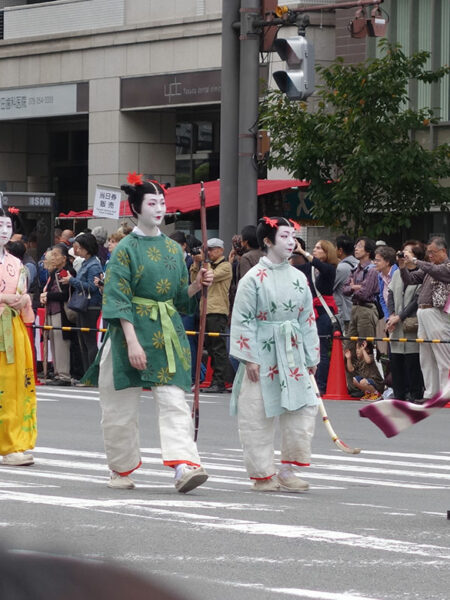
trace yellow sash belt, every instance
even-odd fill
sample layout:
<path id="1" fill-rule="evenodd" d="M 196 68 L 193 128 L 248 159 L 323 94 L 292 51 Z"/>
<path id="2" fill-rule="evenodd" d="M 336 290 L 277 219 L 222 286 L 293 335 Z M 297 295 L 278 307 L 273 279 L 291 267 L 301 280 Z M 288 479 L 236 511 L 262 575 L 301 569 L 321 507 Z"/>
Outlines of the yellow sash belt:
<path id="1" fill-rule="evenodd" d="M 8 364 L 13 364 L 15 359 L 14 348 L 14 341 L 12 321 L 13 317 L 17 316 L 17 311 L 6 305 L 0 317 L 0 351 L 4 351 L 6 354 L 6 359 Z"/>
<path id="2" fill-rule="evenodd" d="M 133 297 L 132 300 L 133 303 L 150 307 L 150 311 L 149 318 L 156 322 L 159 313 L 164 341 L 169 373 L 172 374 L 176 372 L 176 367 L 174 353 L 174 348 L 184 368 L 188 369 L 190 365 L 182 351 L 178 336 L 173 325 L 171 317 L 177 312 L 171 299 L 164 302 L 158 302 L 151 299 L 139 297 Z"/>

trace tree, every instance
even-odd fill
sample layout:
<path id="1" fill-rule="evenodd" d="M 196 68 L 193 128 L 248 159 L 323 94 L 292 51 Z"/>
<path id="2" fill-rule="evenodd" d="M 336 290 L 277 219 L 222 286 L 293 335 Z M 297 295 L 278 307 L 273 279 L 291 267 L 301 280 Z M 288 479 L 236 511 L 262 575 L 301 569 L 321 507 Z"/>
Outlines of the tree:
<path id="1" fill-rule="evenodd" d="M 364 233 L 375 237 L 382 233 L 387 234 L 409 226 L 411 217 L 425 212 L 437 205 L 443 210 L 448 210 L 450 201 L 450 188 L 443 186 L 441 180 L 450 176 L 450 144 L 444 144 L 431 151 L 414 140 L 411 132 L 428 128 L 439 121 L 430 107 L 417 110 L 408 107 L 408 86 L 412 79 L 431 84 L 450 72 L 450 68 L 446 66 L 436 71 L 429 71 L 424 68 L 430 53 L 423 51 L 406 57 L 399 45 L 380 40 L 383 56 L 357 65 L 345 65 L 342 58 L 338 58 L 330 65 L 316 67 L 322 81 L 318 89 L 319 102 L 316 112 L 308 112 L 306 103 L 291 102 L 279 91 L 269 92 L 261 105 L 260 126 L 270 131 L 271 143 L 269 166 L 284 167 L 296 178 L 309 180 L 314 217 L 326 225 L 340 229 L 352 235 Z"/>

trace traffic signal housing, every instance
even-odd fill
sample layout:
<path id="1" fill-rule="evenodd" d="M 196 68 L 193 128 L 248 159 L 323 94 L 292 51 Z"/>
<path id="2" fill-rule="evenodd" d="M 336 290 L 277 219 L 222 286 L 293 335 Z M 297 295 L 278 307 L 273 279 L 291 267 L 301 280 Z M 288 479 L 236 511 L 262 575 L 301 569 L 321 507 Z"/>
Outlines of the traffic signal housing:
<path id="1" fill-rule="evenodd" d="M 285 62 L 287 67 L 285 71 L 277 71 L 273 73 L 274 80 L 281 91 L 285 93 L 289 99 L 296 100 L 303 100 L 310 96 L 314 91 L 315 78 L 314 47 L 304 36 L 299 36 L 291 38 L 274 40 L 274 49 Z"/>

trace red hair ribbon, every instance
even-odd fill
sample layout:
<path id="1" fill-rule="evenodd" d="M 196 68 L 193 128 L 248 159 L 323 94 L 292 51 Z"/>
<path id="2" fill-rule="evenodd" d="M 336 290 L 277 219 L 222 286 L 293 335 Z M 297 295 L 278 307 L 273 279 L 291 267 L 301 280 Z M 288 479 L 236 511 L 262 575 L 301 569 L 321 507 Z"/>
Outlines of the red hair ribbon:
<path id="1" fill-rule="evenodd" d="M 296 231 L 300 231 L 301 228 L 299 224 L 293 220 L 292 219 L 288 219 L 289 221 L 292 225 Z"/>
<path id="2" fill-rule="evenodd" d="M 263 219 L 267 225 L 269 225 L 274 228 L 278 228 L 277 219 L 272 219 L 268 217 L 264 216 Z"/>
<path id="3" fill-rule="evenodd" d="M 132 185 L 142 185 L 143 183 L 143 175 L 141 174 L 137 174 L 136 170 L 132 173 L 128 173 L 127 182 Z"/>
<path id="4" fill-rule="evenodd" d="M 17 214 L 21 211 L 17 208 L 15 207 L 8 207 L 8 209 L 7 209 L 10 214 Z"/>

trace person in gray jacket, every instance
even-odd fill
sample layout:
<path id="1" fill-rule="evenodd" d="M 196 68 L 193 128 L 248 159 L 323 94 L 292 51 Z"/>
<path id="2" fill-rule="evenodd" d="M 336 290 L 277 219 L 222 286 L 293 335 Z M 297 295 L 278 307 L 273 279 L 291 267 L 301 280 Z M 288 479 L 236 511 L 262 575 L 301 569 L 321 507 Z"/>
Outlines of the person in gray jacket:
<path id="1" fill-rule="evenodd" d="M 402 279 L 405 285 L 422 284 L 418 296 L 418 337 L 424 339 L 437 339 L 446 340 L 450 339 L 450 317 L 448 304 L 450 296 L 450 262 L 446 240 L 440 237 L 433 237 L 427 247 L 428 262 L 417 259 L 412 252 L 404 251 L 404 257 L 398 259 Z M 446 386 L 449 377 L 450 351 L 448 344 L 430 343 L 421 343 L 419 350 L 420 360 L 425 386 L 424 399 L 431 398 Z M 407 265 L 410 261 L 419 268 L 414 271 L 408 270 Z"/>
<path id="2" fill-rule="evenodd" d="M 338 310 L 338 319 L 340 320 L 343 331 L 347 333 L 349 323 L 351 314 L 352 304 L 352 296 L 344 296 L 343 292 L 343 288 L 353 269 L 358 265 L 358 260 L 353 256 L 354 246 L 354 241 L 347 236 L 341 235 L 336 238 L 337 255 L 340 261 L 336 269 L 336 275 L 333 290 L 333 294 Z"/>
<path id="3" fill-rule="evenodd" d="M 387 331 L 392 339 L 408 339 L 415 340 L 418 336 L 418 320 L 417 316 L 418 304 L 418 297 L 420 292 L 421 284 L 408 285 L 403 282 L 399 268 L 393 274 L 388 293 L 388 305 L 389 317 L 386 323 Z M 423 399 L 424 385 L 419 356 L 419 344 L 412 341 L 404 342 L 390 341 L 390 369 L 392 376 L 392 385 L 395 399 L 415 402 Z M 417 259 L 422 261 L 425 257 L 425 245 L 417 240 L 408 240 L 402 246 L 401 250 L 396 257 L 402 257 L 405 250 L 413 255 Z M 411 262 L 406 267 L 410 272 L 417 271 L 418 267 Z"/>

